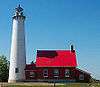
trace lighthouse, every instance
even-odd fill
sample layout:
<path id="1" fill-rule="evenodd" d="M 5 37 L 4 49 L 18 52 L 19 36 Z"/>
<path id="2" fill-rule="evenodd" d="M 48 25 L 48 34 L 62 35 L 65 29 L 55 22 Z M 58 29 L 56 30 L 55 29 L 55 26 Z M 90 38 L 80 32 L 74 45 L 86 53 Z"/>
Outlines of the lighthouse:
<path id="1" fill-rule="evenodd" d="M 10 61 L 9 76 L 8 81 L 9 83 L 20 82 L 25 80 L 25 72 L 26 60 L 26 56 L 25 41 L 25 32 L 24 25 L 25 17 L 23 13 L 23 8 L 19 5 L 16 9 L 15 7 L 15 12 L 13 18 L 12 33 L 12 37 L 11 48 L 10 57 Z"/>

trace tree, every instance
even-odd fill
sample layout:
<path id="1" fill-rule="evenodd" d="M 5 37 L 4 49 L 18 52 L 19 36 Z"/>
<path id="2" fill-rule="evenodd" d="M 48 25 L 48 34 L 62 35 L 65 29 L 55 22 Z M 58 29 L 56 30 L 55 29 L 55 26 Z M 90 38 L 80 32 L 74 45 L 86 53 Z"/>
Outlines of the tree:
<path id="1" fill-rule="evenodd" d="M 4 82 L 8 80 L 9 70 L 9 61 L 8 61 L 6 56 L 2 55 L 1 57 L 0 55 L 0 81 Z"/>

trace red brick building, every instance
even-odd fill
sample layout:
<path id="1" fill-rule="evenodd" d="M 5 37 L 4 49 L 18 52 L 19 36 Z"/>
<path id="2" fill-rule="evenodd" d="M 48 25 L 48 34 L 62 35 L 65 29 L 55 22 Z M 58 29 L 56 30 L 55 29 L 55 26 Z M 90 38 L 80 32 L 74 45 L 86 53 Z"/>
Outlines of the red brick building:
<path id="1" fill-rule="evenodd" d="M 90 74 L 84 71 L 77 68 L 77 63 L 75 50 L 73 50 L 73 46 L 72 45 L 71 50 L 37 50 L 36 63 L 32 64 L 27 64 L 26 66 L 25 73 L 26 77 L 26 81 L 39 81 L 54 82 L 89 82 L 90 78 L 91 78 Z"/>

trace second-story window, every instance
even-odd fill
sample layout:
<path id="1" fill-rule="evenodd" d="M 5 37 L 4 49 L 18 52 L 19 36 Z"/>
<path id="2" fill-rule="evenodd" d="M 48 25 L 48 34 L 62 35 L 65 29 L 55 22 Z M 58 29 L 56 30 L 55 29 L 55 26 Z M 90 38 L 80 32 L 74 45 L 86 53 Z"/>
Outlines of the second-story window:
<path id="1" fill-rule="evenodd" d="M 53 75 L 55 76 L 53 77 L 59 77 L 59 70 L 58 69 L 54 69 Z"/>
<path id="2" fill-rule="evenodd" d="M 44 77 L 48 77 L 48 69 L 44 69 L 43 71 L 43 75 Z"/>

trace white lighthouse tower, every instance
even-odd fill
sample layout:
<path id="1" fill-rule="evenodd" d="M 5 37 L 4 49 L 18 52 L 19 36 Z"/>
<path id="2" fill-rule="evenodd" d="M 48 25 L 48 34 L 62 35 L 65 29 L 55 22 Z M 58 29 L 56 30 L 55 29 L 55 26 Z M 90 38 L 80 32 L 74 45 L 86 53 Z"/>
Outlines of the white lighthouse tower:
<path id="1" fill-rule="evenodd" d="M 25 42 L 25 33 L 24 26 L 25 16 L 23 14 L 23 10 L 20 6 L 20 5 L 15 9 L 15 13 L 13 17 L 13 21 L 12 34 L 12 38 L 11 49 L 10 58 L 10 62 L 9 77 L 8 82 L 10 83 L 24 81 L 25 79 L 25 72 L 26 58 Z"/>

